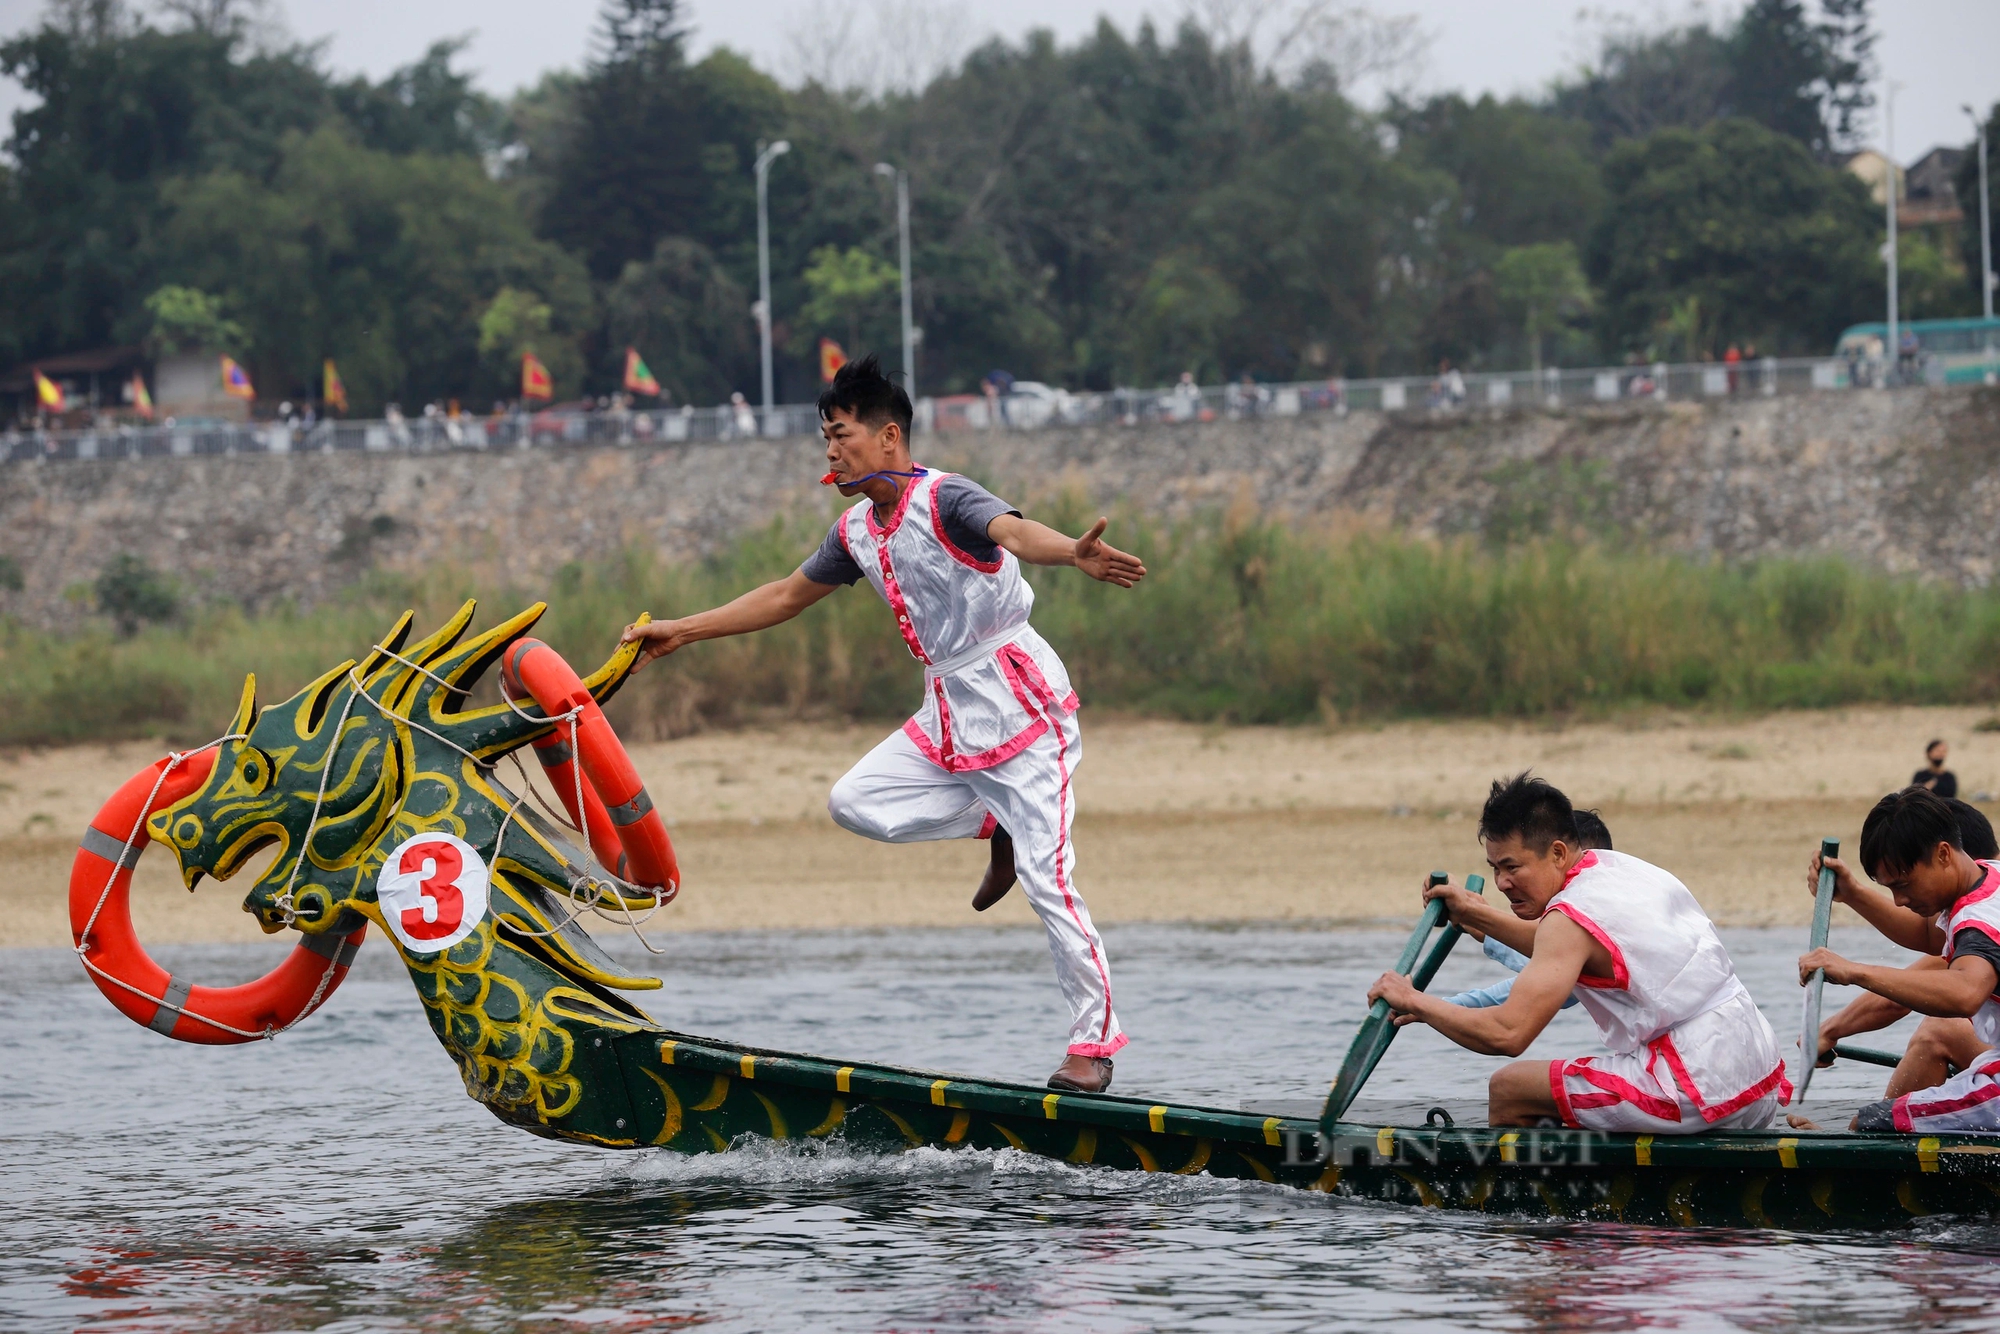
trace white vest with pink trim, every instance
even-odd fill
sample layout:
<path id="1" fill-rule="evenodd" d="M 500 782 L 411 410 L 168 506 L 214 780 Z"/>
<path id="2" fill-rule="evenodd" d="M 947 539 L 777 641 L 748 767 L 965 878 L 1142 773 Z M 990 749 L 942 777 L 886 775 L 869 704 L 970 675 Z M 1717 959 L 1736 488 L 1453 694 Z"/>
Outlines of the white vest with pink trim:
<path id="1" fill-rule="evenodd" d="M 2000 943 L 2000 863 L 1981 862 L 1986 872 L 1978 886 L 1955 902 L 1941 920 L 1946 933 L 1942 954 L 1947 963 L 1952 957 L 1955 938 L 1962 929 L 1975 929 Z M 1988 1048 L 2000 1048 L 2000 996 L 1990 996 L 1971 1019 L 1976 1034 Z"/>
<path id="2" fill-rule="evenodd" d="M 1610 979 L 1584 974 L 1576 993 L 1612 1052 L 1627 1054 L 1647 1050 L 1667 1067 L 1657 1075 L 1678 1085 L 1708 1120 L 1718 1119 L 1776 1088 L 1787 1101 L 1790 1093 L 1775 1035 L 1741 982 L 1712 922 L 1687 888 L 1672 874 L 1628 854 L 1597 850 L 1584 855 L 1547 909 L 1570 917 L 1608 950 L 1615 973 Z"/>
<path id="3" fill-rule="evenodd" d="M 838 530 L 848 552 L 890 607 L 908 649 L 926 667 L 925 702 L 904 730 L 925 754 L 953 772 L 988 768 L 1013 757 L 1079 706 L 1063 664 L 1053 650 L 1028 623 L 1034 596 L 1013 554 L 1001 548 L 993 561 L 980 561 L 951 542 L 932 500 L 937 484 L 950 474 L 930 470 L 907 486 L 886 523 L 877 519 L 872 502 L 864 498 L 844 515 Z"/>

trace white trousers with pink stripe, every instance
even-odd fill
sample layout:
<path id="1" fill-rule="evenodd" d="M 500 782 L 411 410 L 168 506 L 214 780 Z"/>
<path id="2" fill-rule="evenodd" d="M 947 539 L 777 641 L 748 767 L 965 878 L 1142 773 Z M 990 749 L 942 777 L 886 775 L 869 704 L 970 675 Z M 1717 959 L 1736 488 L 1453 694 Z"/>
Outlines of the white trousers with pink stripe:
<path id="1" fill-rule="evenodd" d="M 953 773 L 923 754 L 902 729 L 892 734 L 854 765 L 832 788 L 828 811 L 839 826 L 868 838 L 893 843 L 984 837 L 992 831 L 989 816 L 1013 837 L 1020 888 L 1043 924 L 1062 993 L 1072 1015 L 1069 1052 L 1091 1056 L 1109 1056 L 1127 1043 L 1113 1009 L 1107 952 L 1073 879 L 1075 856 L 1071 835 L 1074 810 L 1073 776 L 1083 754 L 1076 717 L 1049 710 L 1050 728 L 1016 755 L 989 768 Z"/>

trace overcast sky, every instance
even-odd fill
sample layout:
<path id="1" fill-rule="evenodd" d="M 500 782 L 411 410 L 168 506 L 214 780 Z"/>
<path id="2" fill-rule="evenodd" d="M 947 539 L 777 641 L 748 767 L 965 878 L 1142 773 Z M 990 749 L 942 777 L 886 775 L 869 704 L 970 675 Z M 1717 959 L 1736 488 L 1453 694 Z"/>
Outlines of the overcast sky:
<path id="1" fill-rule="evenodd" d="M 487 90 L 501 95 L 532 81 L 546 68 L 580 65 L 588 55 L 599 0 L 275 0 L 287 26 L 300 39 L 323 39 L 333 68 L 379 76 L 413 59 L 438 37 L 466 34 L 473 38 L 465 59 Z M 1689 4 L 1639 0 L 1601 0 L 1585 9 L 1575 0 L 1375 0 L 1377 14 L 1413 16 L 1430 38 L 1418 88 L 1532 93 L 1578 63 L 1592 48 L 1591 34 L 1607 20 L 1634 19 L 1649 25 L 1694 12 Z M 800 37 L 823 30 L 830 14 L 855 13 L 863 31 L 886 16 L 936 30 L 942 18 L 957 37 L 973 34 L 1015 38 L 1038 26 L 1073 40 L 1105 15 L 1128 30 L 1147 14 L 1170 25 L 1187 0 L 1104 0 L 1089 6 L 1070 0 L 689 0 L 696 50 L 727 44 L 783 77 L 798 70 Z M 1988 106 L 2000 96 L 2000 0 L 1875 0 L 1882 72 L 1905 85 L 1896 104 L 1896 156 L 1907 163 L 1937 143 L 1964 143 L 1971 135 L 1960 105 Z M 0 34 L 10 35 L 34 24 L 43 0 L 0 0 Z M 0 113 L 20 105 L 20 89 L 0 80 Z M 1726 1 L 1707 6 L 1710 17 L 1733 13 L 1741 4 Z"/>

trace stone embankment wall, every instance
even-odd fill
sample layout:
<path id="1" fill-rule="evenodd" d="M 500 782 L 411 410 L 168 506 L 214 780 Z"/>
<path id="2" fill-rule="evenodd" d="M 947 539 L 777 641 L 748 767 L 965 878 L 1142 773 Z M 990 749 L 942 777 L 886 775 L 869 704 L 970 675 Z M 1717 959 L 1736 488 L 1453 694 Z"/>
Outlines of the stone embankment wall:
<path id="1" fill-rule="evenodd" d="M 1075 487 L 1104 507 L 1130 506 L 1166 518 L 1243 505 L 1308 525 L 1393 527 L 1423 534 L 1520 533 L 1557 523 L 1691 553 L 1736 557 L 1830 551 L 1888 569 L 1974 584 L 1994 578 L 2000 510 L 2000 391 L 1909 390 L 1547 412 L 1318 416 L 1257 421 L 944 435 L 919 454 L 1029 497 Z M 43 626 L 74 620 L 88 604 L 79 594 L 113 555 L 128 551 L 177 576 L 192 594 L 261 606 L 286 597 L 311 604 L 379 567 L 406 571 L 446 562 L 522 590 L 539 590 L 561 566 L 641 546 L 671 558 L 701 554 L 782 513 L 830 514 L 815 440 L 475 453 L 204 457 L 0 464 L 0 553 L 20 563 L 24 588 L 0 594 L 0 611 Z"/>

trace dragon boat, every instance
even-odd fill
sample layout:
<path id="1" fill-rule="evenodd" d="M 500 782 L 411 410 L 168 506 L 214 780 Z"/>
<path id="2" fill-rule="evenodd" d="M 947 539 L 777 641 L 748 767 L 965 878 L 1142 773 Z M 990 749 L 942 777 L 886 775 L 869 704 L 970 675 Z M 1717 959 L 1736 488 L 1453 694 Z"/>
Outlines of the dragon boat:
<path id="1" fill-rule="evenodd" d="M 467 1093 L 504 1122 L 541 1136 L 610 1148 L 725 1153 L 748 1137 L 840 1139 L 859 1146 L 1007 1149 L 1111 1169 L 1208 1175 L 1424 1208 L 1684 1226 L 1878 1229 L 1932 1214 L 1991 1216 L 2000 1210 L 2000 1140 L 1778 1131 L 1663 1137 L 1458 1125 L 1447 1109 L 1415 1107 L 1372 1124 L 1350 1118 L 1353 1096 L 1394 1035 L 1383 1012 L 1366 1019 L 1319 1117 L 1098 1095 L 765 1049 L 677 1031 L 654 1021 L 625 994 L 661 986 L 618 965 L 580 925 L 585 909 L 620 917 L 665 906 L 677 891 L 670 844 L 600 708 L 632 671 L 638 646 L 626 645 L 586 679 L 529 636 L 541 604 L 469 639 L 470 601 L 433 634 L 409 644 L 410 612 L 359 660 L 340 664 L 279 705 L 260 709 L 252 676 L 225 737 L 196 752 L 170 754 L 126 783 L 86 830 L 73 867 L 69 898 L 76 952 L 100 990 L 134 1021 L 181 1041 L 226 1044 L 268 1038 L 303 1020 L 334 991 L 371 926 L 388 936 L 407 968 L 435 1035 L 457 1065 Z M 171 849 L 191 890 L 203 875 L 226 880 L 268 845 L 279 849 L 244 901 L 268 932 L 298 932 L 295 950 L 266 977 L 237 988 L 203 988 L 154 964 L 134 935 L 127 900 L 133 864 L 150 840 Z M 499 763 L 527 746 L 546 766 L 569 819 L 543 815 L 500 779 Z M 1428 912 L 1398 968 L 1409 973 L 1434 928 L 1441 928 L 1415 972 L 1424 986 L 1457 935 Z M 500 662 L 503 703 L 470 708 L 470 691 Z"/>

